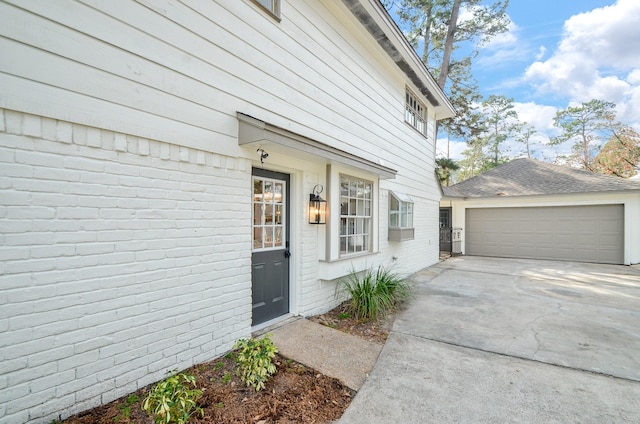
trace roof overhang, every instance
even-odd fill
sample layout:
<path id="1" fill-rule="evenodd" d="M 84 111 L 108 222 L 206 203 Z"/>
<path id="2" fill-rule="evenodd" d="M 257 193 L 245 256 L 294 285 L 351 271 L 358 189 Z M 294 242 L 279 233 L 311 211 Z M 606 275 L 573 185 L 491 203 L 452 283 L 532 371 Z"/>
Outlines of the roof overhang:
<path id="1" fill-rule="evenodd" d="M 383 179 L 395 178 L 397 171 L 386 166 L 336 148 L 321 142 L 268 123 L 237 111 L 237 117 L 239 122 L 238 139 L 239 145 L 266 149 L 272 147 L 299 156 L 307 156 L 311 161 L 320 159 L 327 163 L 338 163 L 376 174 Z"/>
<path id="2" fill-rule="evenodd" d="M 436 120 L 446 119 L 455 116 L 455 111 L 452 105 L 442 90 L 437 84 L 400 29 L 379 0 L 342 0 L 343 2 L 394 62 L 435 109 Z"/>

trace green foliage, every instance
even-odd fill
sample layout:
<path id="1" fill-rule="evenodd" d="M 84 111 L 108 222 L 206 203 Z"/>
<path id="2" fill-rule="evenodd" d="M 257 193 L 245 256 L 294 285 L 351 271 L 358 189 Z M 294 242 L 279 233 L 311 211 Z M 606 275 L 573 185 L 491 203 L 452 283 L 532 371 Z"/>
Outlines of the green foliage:
<path id="1" fill-rule="evenodd" d="M 256 391 L 263 389 L 268 378 L 276 372 L 276 368 L 272 361 L 278 350 L 271 340 L 269 333 L 261 339 L 239 339 L 233 347 L 238 350 L 235 359 L 237 366 L 236 373 L 247 386 L 255 388 Z"/>
<path id="2" fill-rule="evenodd" d="M 140 400 L 138 395 L 134 394 L 130 394 L 127 398 L 123 404 L 118 405 L 118 408 L 121 412 L 113 418 L 113 422 L 118 422 L 122 419 L 128 419 L 131 414 L 131 408 L 134 404 Z"/>
<path id="3" fill-rule="evenodd" d="M 346 312 L 342 312 L 338 314 L 338 319 L 342 320 L 347 319 L 349 319 L 351 316 L 351 314 Z"/>
<path id="4" fill-rule="evenodd" d="M 196 388 L 196 381 L 195 376 L 184 373 L 180 373 L 171 376 L 153 386 L 144 400 L 142 407 L 148 414 L 152 415 L 156 424 L 164 424 L 173 423 L 182 424 L 187 423 L 192 414 L 197 413 L 204 415 L 203 410 L 196 405 L 196 401 L 202 396 L 202 391 Z"/>
<path id="5" fill-rule="evenodd" d="M 637 172 L 640 161 L 640 133 L 629 127 L 624 127 L 619 131 L 615 131 L 612 137 L 603 147 L 595 158 L 595 172 L 607 175 L 611 175 L 623 178 L 628 178 L 634 176 Z"/>
<path id="6" fill-rule="evenodd" d="M 341 281 L 341 285 L 351 298 L 349 305 L 350 310 L 353 315 L 359 319 L 370 320 L 374 320 L 396 309 L 397 305 L 411 297 L 411 290 L 408 283 L 390 270 L 380 266 L 377 269 L 369 268 L 361 272 L 352 271 Z"/>
<path id="7" fill-rule="evenodd" d="M 224 374 L 222 378 L 222 382 L 225 384 L 228 384 L 231 380 L 232 377 L 230 373 L 228 372 Z"/>
<path id="8" fill-rule="evenodd" d="M 473 60 L 477 57 L 481 47 L 497 35 L 508 31 L 509 18 L 506 12 L 509 0 L 495 0 L 491 2 L 479 0 L 382 0 L 392 15 L 396 15 L 400 25 L 408 39 L 440 86 L 448 96 L 457 113 L 455 118 L 442 122 L 448 133 L 457 136 L 467 138 L 469 132 L 474 132 L 475 122 L 473 105 L 479 102 L 480 91 L 471 72 Z"/>
<path id="9" fill-rule="evenodd" d="M 438 158 L 435 160 L 436 164 L 436 173 L 440 182 L 446 186 L 450 186 L 450 180 L 453 172 L 458 171 L 460 167 L 457 162 L 449 158 Z"/>
<path id="10" fill-rule="evenodd" d="M 562 131 L 560 135 L 551 139 L 550 144 L 554 145 L 563 143 L 570 140 L 574 143 L 572 147 L 573 153 L 569 158 L 573 163 L 578 164 L 587 170 L 594 171 L 594 158 L 603 140 L 609 138 L 613 133 L 614 128 L 618 125 L 614 122 L 616 118 L 614 103 L 593 99 L 588 102 L 584 102 L 577 106 L 571 106 L 557 112 L 554 118 L 554 125 Z"/>

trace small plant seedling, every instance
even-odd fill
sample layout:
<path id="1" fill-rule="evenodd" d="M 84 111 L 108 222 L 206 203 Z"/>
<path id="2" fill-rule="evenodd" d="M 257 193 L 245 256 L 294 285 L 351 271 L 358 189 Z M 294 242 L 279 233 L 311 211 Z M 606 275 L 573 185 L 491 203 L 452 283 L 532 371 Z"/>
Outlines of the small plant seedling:
<path id="1" fill-rule="evenodd" d="M 224 363 L 221 361 L 219 361 L 215 363 L 214 368 L 215 371 L 218 371 L 224 367 Z"/>
<path id="2" fill-rule="evenodd" d="M 232 377 L 231 373 L 227 372 L 226 372 L 222 378 L 222 380 L 224 384 L 228 384 L 231 381 Z"/>
<path id="3" fill-rule="evenodd" d="M 191 416 L 195 413 L 200 413 L 203 417 L 204 411 L 196 405 L 196 401 L 202 396 L 202 391 L 196 388 L 196 380 L 195 376 L 185 373 L 175 374 L 164 380 L 154 385 L 148 393 L 143 402 L 142 407 L 146 412 L 152 416 L 156 424 L 167 424 L 171 423 L 186 424 Z"/>
<path id="4" fill-rule="evenodd" d="M 118 422 L 122 419 L 126 419 L 130 418 L 131 414 L 131 408 L 134 404 L 140 400 L 139 396 L 135 394 L 130 394 L 122 404 L 118 405 L 118 409 L 121 412 L 113 418 L 113 421 Z"/>
<path id="5" fill-rule="evenodd" d="M 216 407 L 220 408 L 224 408 L 224 406 L 225 406 L 223 402 L 218 402 L 216 405 Z"/>
<path id="6" fill-rule="evenodd" d="M 276 367 L 273 363 L 273 359 L 277 353 L 277 349 L 271 340 L 269 333 L 261 339 L 241 339 L 234 345 L 234 349 L 237 349 L 237 354 L 235 360 L 237 365 L 236 372 L 243 382 L 249 387 L 253 387 L 257 391 L 263 389 L 268 378 L 276 372 Z"/>

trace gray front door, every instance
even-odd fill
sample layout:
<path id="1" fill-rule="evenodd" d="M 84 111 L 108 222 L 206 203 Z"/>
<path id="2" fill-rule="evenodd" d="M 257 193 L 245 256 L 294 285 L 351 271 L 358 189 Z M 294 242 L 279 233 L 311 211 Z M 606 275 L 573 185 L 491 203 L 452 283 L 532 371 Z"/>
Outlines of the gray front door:
<path id="1" fill-rule="evenodd" d="M 252 174 L 253 189 L 252 200 L 253 245 L 252 256 L 252 325 L 256 325 L 289 313 L 289 185 L 290 179 L 288 174 L 280 173 L 254 168 Z"/>

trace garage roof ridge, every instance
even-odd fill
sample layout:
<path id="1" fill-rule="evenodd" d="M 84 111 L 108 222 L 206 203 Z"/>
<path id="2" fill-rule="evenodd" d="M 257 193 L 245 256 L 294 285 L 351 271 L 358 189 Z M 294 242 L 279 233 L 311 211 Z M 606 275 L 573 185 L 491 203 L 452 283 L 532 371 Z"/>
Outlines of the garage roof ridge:
<path id="1" fill-rule="evenodd" d="M 444 197 L 496 197 L 559 194 L 636 190 L 640 191 L 640 182 L 607 175 L 598 174 L 585 170 L 543 162 L 535 159 L 525 158 L 518 158 L 457 184 L 447 187 L 443 187 Z"/>

